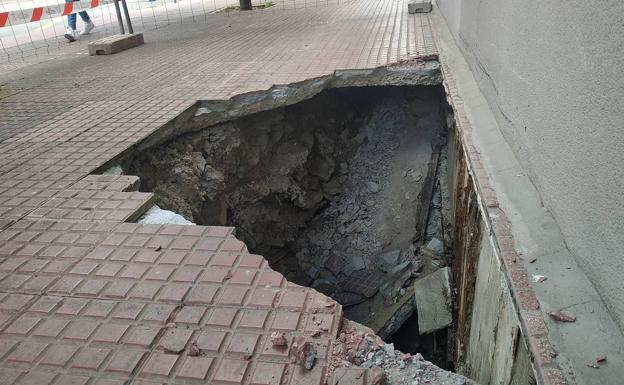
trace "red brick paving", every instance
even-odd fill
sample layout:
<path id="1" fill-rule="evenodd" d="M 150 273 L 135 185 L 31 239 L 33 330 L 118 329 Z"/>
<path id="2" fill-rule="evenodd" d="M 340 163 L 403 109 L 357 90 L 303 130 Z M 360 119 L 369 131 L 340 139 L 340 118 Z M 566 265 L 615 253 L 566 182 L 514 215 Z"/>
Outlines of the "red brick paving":
<path id="1" fill-rule="evenodd" d="M 55 375 L 70 374 L 125 381 L 136 377 L 174 383 L 200 379 L 224 383 L 249 382 L 256 367 L 275 370 L 257 375 L 256 381 L 266 381 L 267 376 L 281 379 L 285 368 L 291 365 L 286 351 L 274 348 L 268 340 L 273 326 L 289 329 L 293 334 L 304 333 L 312 328 L 328 328 L 324 339 L 336 337 L 342 315 L 339 306 L 326 307 L 327 299 L 310 289 L 289 284 L 283 279 L 266 283 L 261 277 L 277 277 L 264 260 L 250 268 L 248 253 L 244 247 L 240 250 L 230 230 L 223 232 L 221 228 L 162 225 L 148 227 L 136 224 L 111 225 L 95 222 L 86 227 L 79 221 L 55 221 L 22 219 L 17 227 L 2 231 L 4 241 L 0 254 L 3 276 L 0 285 L 4 291 L 0 304 L 3 323 L 0 367 L 8 369 L 40 370 L 51 378 Z M 225 259 L 234 261 L 228 269 L 232 276 L 252 276 L 242 282 L 230 279 L 220 284 L 203 284 L 202 273 Z M 207 252 L 199 249 L 201 239 L 210 239 L 219 245 L 217 250 Z M 175 281 L 176 274 L 190 266 L 197 272 L 181 283 Z M 186 302 L 198 288 L 211 287 L 206 296 L 196 296 L 196 306 Z M 46 251 L 55 246 L 80 249 L 67 255 L 63 250 L 51 257 Z M 169 252 L 178 254 L 176 247 L 182 239 L 187 246 L 175 262 L 168 259 Z M 188 348 L 194 342 L 204 352 L 201 357 L 188 357 Z M 146 247 L 147 242 L 134 243 L 139 235 L 147 240 L 168 239 Z M 134 295 L 138 289 L 141 294 L 145 284 L 153 284 L 152 295 Z M 115 258 L 120 250 L 131 250 L 122 264 Z M 151 251 L 155 258 L 141 259 L 139 251 Z M 21 257 L 23 249 L 38 246 L 27 258 Z M 109 242 L 114 244 L 110 252 L 99 253 Z M 123 272 L 138 268 L 143 273 L 127 275 Z M 208 257 L 200 262 L 192 256 L 202 253 Z M 28 285 L 43 278 L 40 285 Z M 326 365 L 326 357 L 318 365 Z M 50 272 L 47 267 L 56 264 Z"/>
<path id="2" fill-rule="evenodd" d="M 30 66 L 0 75 L 3 91 L 0 95 L 0 379 L 6 384 L 110 384 L 121 383 L 308 384 L 320 384 L 327 371 L 327 346 L 339 333 L 342 309 L 311 289 L 289 283 L 260 256 L 250 254 L 243 243 L 233 237 L 231 228 L 163 225 L 128 224 L 151 205 L 152 194 L 137 192 L 137 177 L 88 175 L 168 124 L 200 100 L 213 100 L 329 74 L 336 69 L 368 68 L 435 53 L 427 15 L 407 15 L 405 1 L 383 2 L 368 0 L 288 12 L 254 13 L 253 18 L 209 16 L 206 24 L 180 25 L 147 34 L 145 47 L 108 57 L 73 56 Z M 312 371 L 304 371 L 290 363 L 287 348 L 273 347 L 268 337 L 273 330 L 287 331 L 287 339 L 319 329 L 326 330 L 318 339 L 319 360 Z M 349 371 L 340 374 L 364 385 L 368 376 Z M 202 350 L 202 356 L 188 356 L 192 343 Z"/>

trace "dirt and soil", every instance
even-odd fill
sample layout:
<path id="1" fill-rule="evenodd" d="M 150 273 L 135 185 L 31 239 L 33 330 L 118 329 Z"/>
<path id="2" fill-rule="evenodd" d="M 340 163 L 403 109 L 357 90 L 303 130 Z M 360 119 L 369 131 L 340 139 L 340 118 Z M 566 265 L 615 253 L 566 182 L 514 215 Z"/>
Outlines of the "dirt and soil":
<path id="1" fill-rule="evenodd" d="M 232 225 L 251 251 L 265 256 L 273 268 L 283 273 L 290 281 L 313 287 L 343 303 L 348 318 L 381 330 L 389 322 L 396 323 L 386 333 L 394 332 L 413 312 L 410 281 L 422 273 L 432 270 L 430 258 L 422 256 L 414 245 L 418 205 L 431 163 L 432 151 L 446 141 L 443 89 L 437 87 L 369 87 L 327 90 L 304 102 L 254 114 L 177 137 L 161 146 L 146 150 L 127 160 L 124 169 L 141 177 L 142 189 L 155 192 L 158 206 L 179 213 L 192 222 L 205 225 Z M 435 183 L 427 234 L 421 244 L 435 238 L 445 241 L 442 223 L 440 183 Z M 400 320 L 392 320 L 396 313 L 403 314 Z"/>

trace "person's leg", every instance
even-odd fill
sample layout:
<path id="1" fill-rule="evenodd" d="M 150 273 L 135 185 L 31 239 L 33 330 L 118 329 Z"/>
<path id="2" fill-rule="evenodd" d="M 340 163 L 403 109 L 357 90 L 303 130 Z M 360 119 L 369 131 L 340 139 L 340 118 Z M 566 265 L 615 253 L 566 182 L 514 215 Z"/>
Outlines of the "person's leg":
<path id="1" fill-rule="evenodd" d="M 90 20 L 90 18 L 87 12 L 85 11 L 80 11 L 79 14 L 83 22 L 88 23 Z M 72 2 L 77 2 L 80 0 L 65 0 L 65 2 L 74 1 Z M 74 19 L 77 17 L 73 13 Z"/>
<path id="2" fill-rule="evenodd" d="M 95 27 L 88 14 L 87 11 L 80 11 L 79 14 L 84 24 L 82 29 L 80 33 L 82 35 L 88 35 Z M 78 0 L 72 0 L 75 1 L 80 1 Z"/>
<path id="3" fill-rule="evenodd" d="M 64 36 L 71 42 L 75 41 L 76 19 L 76 15 L 77 14 L 73 13 L 67 16 L 67 31 L 65 35 Z M 75 1 L 73 0 L 65 0 L 66 3 Z"/>
<path id="4" fill-rule="evenodd" d="M 80 11 L 79 14 L 83 22 L 88 23 L 90 20 L 90 18 L 87 12 L 85 11 Z M 75 13 L 74 16 L 75 18 Z"/>
<path id="5" fill-rule="evenodd" d="M 75 30 L 76 28 L 76 19 L 77 21 L 76 14 L 74 13 L 70 14 L 69 14 L 67 18 L 68 24 L 68 29 L 70 29 Z M 76 0 L 65 0 L 66 3 L 72 2 Z"/>
<path id="6" fill-rule="evenodd" d="M 68 15 L 68 28 L 74 30 L 76 29 L 76 19 L 77 21 L 76 14 L 74 13 Z"/>
<path id="7" fill-rule="evenodd" d="M 91 21 L 86 11 L 83 11 L 79 13 L 83 21 L 83 27 L 80 33 L 82 35 L 88 35 L 95 27 L 94 23 Z"/>

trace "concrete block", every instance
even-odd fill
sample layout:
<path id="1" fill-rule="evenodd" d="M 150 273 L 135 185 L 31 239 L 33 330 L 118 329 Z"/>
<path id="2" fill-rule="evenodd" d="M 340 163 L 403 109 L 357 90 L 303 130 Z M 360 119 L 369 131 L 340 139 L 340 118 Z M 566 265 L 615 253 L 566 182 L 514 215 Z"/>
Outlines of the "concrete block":
<path id="1" fill-rule="evenodd" d="M 137 33 L 133 34 L 114 35 L 88 43 L 89 54 L 92 56 L 97 55 L 108 55 L 113 54 L 144 44 L 143 33 Z"/>
<path id="2" fill-rule="evenodd" d="M 416 306 L 418 315 L 419 334 L 426 334 L 449 326 L 452 321 L 451 305 L 450 274 L 450 269 L 447 266 L 434 272 L 420 279 L 415 281 L 414 285 Z"/>
<path id="3" fill-rule="evenodd" d="M 427 13 L 432 11 L 432 1 L 430 0 L 417 0 L 409 3 L 408 4 L 408 13 L 412 14 L 417 13 Z"/>

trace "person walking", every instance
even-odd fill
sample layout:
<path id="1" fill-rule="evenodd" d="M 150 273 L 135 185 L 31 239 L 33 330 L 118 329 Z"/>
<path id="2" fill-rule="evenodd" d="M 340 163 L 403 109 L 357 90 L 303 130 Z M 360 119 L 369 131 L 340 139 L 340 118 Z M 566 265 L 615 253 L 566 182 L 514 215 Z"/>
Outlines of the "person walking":
<path id="1" fill-rule="evenodd" d="M 77 18 L 76 13 L 68 14 L 68 20 L 67 31 L 65 35 L 64 35 L 70 42 L 74 42 L 76 39 L 76 26 Z M 95 27 L 88 14 L 86 11 L 80 11 L 79 14 L 84 24 L 82 29 L 79 35 L 88 35 Z M 65 0 L 66 3 L 80 1 L 78 0 Z"/>

